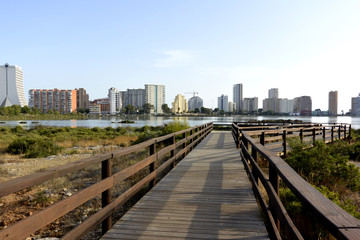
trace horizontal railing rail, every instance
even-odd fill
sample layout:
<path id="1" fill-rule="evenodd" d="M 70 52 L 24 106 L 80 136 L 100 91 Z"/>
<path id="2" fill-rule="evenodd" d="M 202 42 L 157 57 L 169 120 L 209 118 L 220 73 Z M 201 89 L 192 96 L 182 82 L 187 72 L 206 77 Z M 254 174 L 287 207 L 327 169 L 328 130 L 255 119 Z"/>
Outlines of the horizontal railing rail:
<path id="1" fill-rule="evenodd" d="M 146 186 L 153 187 L 156 183 L 156 178 L 163 174 L 164 170 L 175 166 L 176 161 L 181 159 L 212 131 L 213 127 L 212 122 L 194 127 L 164 136 L 152 139 L 136 145 L 112 152 L 91 157 L 57 167 L 53 167 L 41 172 L 0 183 L 0 197 L 15 193 L 21 190 L 39 185 L 52 179 L 64 176 L 75 171 L 80 170 L 101 162 L 101 170 L 102 180 L 101 180 L 62 200 L 28 217 L 0 231 L 0 239 L 24 239 L 35 232 L 51 223 L 90 200 L 101 194 L 102 206 L 100 210 L 89 217 L 79 225 L 62 237 L 62 239 L 79 239 L 96 226 L 102 224 L 103 234 L 111 228 L 111 217 L 114 212 Z M 148 157 L 118 172 L 112 174 L 112 162 L 117 158 L 144 150 L 149 151 Z M 149 173 L 115 199 L 111 199 L 112 194 L 111 189 L 116 185 L 144 169 L 149 169 Z M 158 161 L 166 157 L 163 163 Z"/>
<path id="2" fill-rule="evenodd" d="M 274 126 L 262 126 L 262 130 L 254 130 L 252 126 L 248 127 L 243 126 L 239 127 L 234 123 L 232 126 L 233 136 L 235 141 L 238 148 L 240 147 L 240 140 L 242 131 L 246 131 L 257 142 L 259 142 L 263 145 L 271 144 L 268 148 L 277 150 L 279 156 L 286 156 L 287 151 L 289 147 L 287 140 L 289 138 L 293 138 L 298 137 L 302 141 L 306 142 L 311 143 L 317 140 L 322 140 L 327 143 L 338 139 L 351 138 L 351 124 L 341 124 L 337 125 L 329 124 L 313 124 L 311 128 L 309 125 L 300 125 Z"/>
<path id="3" fill-rule="evenodd" d="M 263 129 L 264 132 L 255 134 L 244 127 L 239 127 L 234 123 L 232 129 L 235 142 L 240 148 L 240 155 L 253 186 L 254 193 L 258 200 L 264 214 L 271 239 L 282 239 L 283 235 L 288 239 L 304 239 L 286 211 L 279 197 L 279 189 L 281 180 L 295 195 L 313 214 L 317 216 L 324 228 L 337 239 L 360 239 L 360 221 L 351 215 L 327 198 L 307 182 L 299 175 L 281 158 L 272 151 L 265 147 L 265 141 L 264 137 L 265 133 L 268 129 Z M 337 125 L 316 126 L 297 129 L 293 129 L 287 128 L 278 130 L 282 140 L 286 144 L 286 137 L 288 132 L 304 132 L 305 130 L 311 132 L 311 139 L 314 140 L 314 134 L 323 134 L 324 130 L 329 129 L 332 134 L 337 129 L 339 138 L 347 138 L 351 137 L 351 125 L 341 124 Z M 257 163 L 260 157 L 269 163 L 268 175 L 264 173 Z M 260 183 L 264 187 L 265 192 L 260 190 Z M 270 134 L 276 134 L 272 130 Z M 343 133 L 342 137 L 339 133 Z"/>

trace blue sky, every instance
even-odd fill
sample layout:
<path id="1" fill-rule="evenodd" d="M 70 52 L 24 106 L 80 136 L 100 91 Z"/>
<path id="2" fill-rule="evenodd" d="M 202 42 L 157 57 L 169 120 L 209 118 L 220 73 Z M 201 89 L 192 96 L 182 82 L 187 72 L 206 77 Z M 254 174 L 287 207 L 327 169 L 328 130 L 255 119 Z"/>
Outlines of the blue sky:
<path id="1" fill-rule="evenodd" d="M 336 89 L 339 93 L 339 111 L 343 110 L 348 111 L 351 106 L 351 97 L 357 96 L 360 92 L 360 1 L 242 1 L 221 0 L 122 1 L 6 1 L 0 0 L 0 20 L 1 24 L 0 45 L 0 64 L 7 62 L 12 65 L 18 65 L 23 68 L 25 91 L 34 88 L 58 88 L 71 89 L 83 87 L 88 91 L 91 99 L 105 97 L 109 88 L 114 87 L 123 90 L 130 88 L 143 88 L 145 83 L 166 85 L 166 102 L 170 105 L 176 95 L 196 91 L 203 98 L 206 107 L 216 107 L 218 95 L 227 94 L 232 101 L 232 85 L 238 83 L 243 83 L 245 97 L 258 97 L 260 107 L 270 88 L 278 88 L 280 97 L 289 99 L 305 95 L 312 96 L 313 108 L 328 109 L 328 92 Z M 189 99 L 192 94 L 184 94 Z"/>

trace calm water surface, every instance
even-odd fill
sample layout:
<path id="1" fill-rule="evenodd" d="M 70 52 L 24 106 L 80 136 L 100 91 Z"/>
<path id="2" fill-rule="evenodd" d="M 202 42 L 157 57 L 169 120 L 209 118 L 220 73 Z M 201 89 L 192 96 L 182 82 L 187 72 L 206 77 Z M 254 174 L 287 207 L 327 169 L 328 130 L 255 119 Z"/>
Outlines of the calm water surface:
<path id="1" fill-rule="evenodd" d="M 245 122 L 249 120 L 274 120 L 281 119 L 302 120 L 303 122 L 322 123 L 343 123 L 352 124 L 352 128 L 356 129 L 360 129 L 360 117 L 341 116 L 335 117 L 314 117 L 292 116 L 279 117 L 257 116 L 247 116 L 225 117 L 161 117 L 151 116 L 145 117 L 136 117 L 130 118 L 136 122 L 132 124 L 125 124 L 119 123 L 122 119 L 114 117 L 84 120 L 46 120 L 4 121 L 4 123 L 0 123 L 0 126 L 8 126 L 12 127 L 20 125 L 26 128 L 30 128 L 37 125 L 64 127 L 98 127 L 102 128 L 109 127 L 124 127 L 128 126 L 137 127 L 141 127 L 145 125 L 154 126 L 161 126 L 170 122 L 175 121 L 187 122 L 190 126 L 194 126 L 209 122 L 220 123 L 230 123 L 234 121 Z M 19 123 L 21 122 L 27 122 L 25 123 Z"/>

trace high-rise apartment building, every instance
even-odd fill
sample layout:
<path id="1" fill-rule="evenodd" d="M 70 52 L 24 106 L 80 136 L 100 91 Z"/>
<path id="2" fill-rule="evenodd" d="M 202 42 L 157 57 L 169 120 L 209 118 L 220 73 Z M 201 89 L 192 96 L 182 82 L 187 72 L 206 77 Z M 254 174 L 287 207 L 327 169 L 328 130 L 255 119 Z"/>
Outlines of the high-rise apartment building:
<path id="1" fill-rule="evenodd" d="M 243 84 L 235 84 L 233 87 L 233 102 L 236 106 L 236 111 L 239 112 L 242 110 L 243 110 Z"/>
<path id="2" fill-rule="evenodd" d="M 188 106 L 186 98 L 183 95 L 179 94 L 177 95 L 176 95 L 173 103 L 172 104 L 172 112 L 175 113 L 183 113 L 188 112 Z"/>
<path id="3" fill-rule="evenodd" d="M 277 98 L 267 98 L 263 100 L 263 110 L 264 112 L 268 112 L 279 113 L 279 99 Z"/>
<path id="4" fill-rule="evenodd" d="M 149 84 L 145 84 L 145 103 L 148 103 L 154 106 L 154 107 L 155 108 L 151 109 L 151 113 L 156 114 L 162 113 L 162 106 L 165 102 L 165 86 L 163 85 L 157 85 Z"/>
<path id="5" fill-rule="evenodd" d="M 77 90 L 77 109 L 89 109 L 89 94 L 87 94 L 85 89 L 84 88 L 75 89 Z"/>
<path id="6" fill-rule="evenodd" d="M 77 90 L 71 90 L 49 89 L 30 89 L 29 92 L 29 107 L 38 108 L 41 112 L 46 113 L 50 110 L 54 111 L 58 111 L 60 113 L 67 113 L 76 112 L 77 108 Z"/>
<path id="7" fill-rule="evenodd" d="M 351 115 L 356 116 L 360 116 L 360 92 L 358 96 L 359 97 L 354 97 L 352 98 L 352 102 Z"/>
<path id="8" fill-rule="evenodd" d="M 244 98 L 243 105 L 243 109 L 244 111 L 249 113 L 253 113 L 258 111 L 258 98 L 256 97 L 252 98 Z"/>
<path id="9" fill-rule="evenodd" d="M 336 91 L 330 91 L 329 94 L 329 115 L 331 115 L 336 116 L 338 113 L 338 92 Z"/>
<path id="10" fill-rule="evenodd" d="M 309 116 L 312 114 L 312 101 L 310 96 L 303 96 L 295 98 L 294 97 L 293 105 L 294 109 L 294 113 L 300 113 L 300 115 L 304 115 Z"/>
<path id="11" fill-rule="evenodd" d="M 268 112 L 270 111 L 275 113 L 279 113 L 280 111 L 279 106 L 279 102 L 278 95 L 279 97 L 278 89 L 276 88 L 271 88 L 273 89 L 269 89 L 268 94 L 268 98 L 264 99 L 263 102 L 263 110 L 264 112 Z"/>
<path id="12" fill-rule="evenodd" d="M 196 96 L 191 97 L 188 101 L 188 106 L 189 110 L 193 111 L 193 109 L 194 111 L 197 107 L 200 111 L 203 106 L 203 101 L 200 97 Z"/>
<path id="13" fill-rule="evenodd" d="M 273 99 L 273 98 L 275 99 L 279 98 L 279 95 L 278 88 L 271 88 L 270 90 L 269 88 L 268 94 L 268 98 Z"/>
<path id="14" fill-rule="evenodd" d="M 236 104 L 230 101 L 228 103 L 228 108 L 226 112 L 232 113 L 236 112 Z"/>
<path id="15" fill-rule="evenodd" d="M 131 105 L 135 107 L 135 109 L 142 109 L 142 108 L 145 103 L 145 89 L 127 89 L 126 99 L 126 105 Z"/>
<path id="16" fill-rule="evenodd" d="M 279 113 L 292 113 L 293 111 L 293 100 L 289 99 L 285 99 L 287 98 L 283 99 L 278 99 L 279 111 Z"/>
<path id="17" fill-rule="evenodd" d="M 219 97 L 218 98 L 218 108 L 220 112 L 222 110 L 226 112 L 228 111 L 228 96 L 223 94 Z"/>
<path id="18" fill-rule="evenodd" d="M 11 66 L 7 63 L 0 67 L 0 106 L 4 107 L 14 105 L 19 105 L 22 107 L 28 104 L 26 100 L 23 84 L 23 72 L 20 66 Z"/>
<path id="19" fill-rule="evenodd" d="M 108 92 L 109 104 L 109 113 L 113 115 L 119 112 L 120 110 L 121 102 L 120 93 L 117 88 L 111 87 Z"/>

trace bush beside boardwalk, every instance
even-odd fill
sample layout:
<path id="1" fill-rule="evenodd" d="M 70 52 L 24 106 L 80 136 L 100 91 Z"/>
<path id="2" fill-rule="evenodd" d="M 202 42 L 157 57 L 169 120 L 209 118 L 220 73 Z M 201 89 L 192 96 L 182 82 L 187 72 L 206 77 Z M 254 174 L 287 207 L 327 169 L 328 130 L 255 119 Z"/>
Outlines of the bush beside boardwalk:
<path id="1" fill-rule="evenodd" d="M 285 161 L 307 181 L 315 187 L 322 193 L 331 200 L 350 214 L 359 219 L 360 219 L 360 169 L 349 161 L 360 161 L 360 130 L 353 130 L 352 134 L 353 138 L 350 142 L 342 141 L 337 141 L 327 145 L 319 141 L 315 142 L 313 147 L 310 147 L 306 144 L 294 139 L 288 141 L 292 150 Z M 311 219 L 315 218 L 307 210 L 289 189 L 285 188 L 280 188 L 280 195 L 285 207 L 295 221 L 295 223 L 299 228 L 307 239 L 329 239 L 327 233 L 321 230 L 320 225 L 309 225 L 307 219 Z"/>

